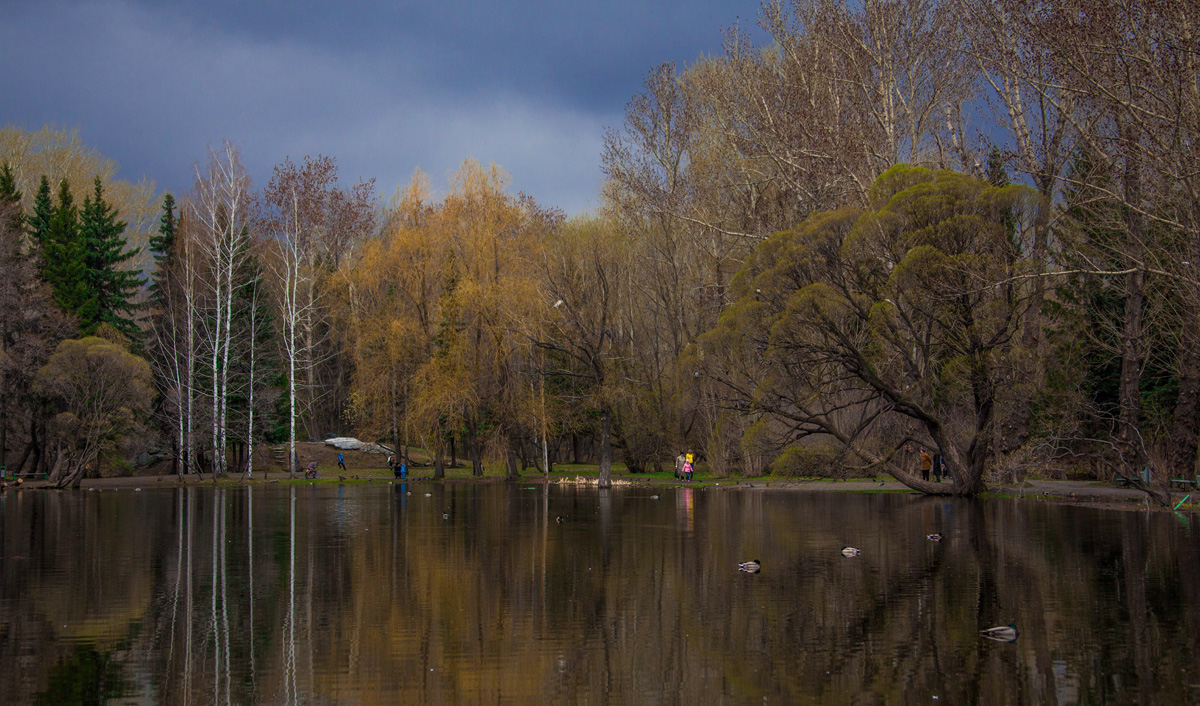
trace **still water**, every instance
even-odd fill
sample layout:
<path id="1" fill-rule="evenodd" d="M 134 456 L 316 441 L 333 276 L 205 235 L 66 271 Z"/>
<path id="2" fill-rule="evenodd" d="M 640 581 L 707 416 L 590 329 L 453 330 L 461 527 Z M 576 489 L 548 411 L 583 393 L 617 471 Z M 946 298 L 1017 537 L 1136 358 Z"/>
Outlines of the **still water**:
<path id="1" fill-rule="evenodd" d="M 546 704 L 1200 703 L 1200 522 L 1181 515 L 1068 507 L 1032 501 L 952 501 L 911 496 L 712 489 L 613 489 L 424 482 L 72 492 L 10 491 L 0 499 L 0 703 L 219 704 Z M 1010 623 L 1020 627 L 1013 644 L 981 640 L 979 629 Z M 761 574 L 739 573 L 738 562 L 760 558 Z M 856 559 L 840 555 L 843 544 L 863 549 Z"/>

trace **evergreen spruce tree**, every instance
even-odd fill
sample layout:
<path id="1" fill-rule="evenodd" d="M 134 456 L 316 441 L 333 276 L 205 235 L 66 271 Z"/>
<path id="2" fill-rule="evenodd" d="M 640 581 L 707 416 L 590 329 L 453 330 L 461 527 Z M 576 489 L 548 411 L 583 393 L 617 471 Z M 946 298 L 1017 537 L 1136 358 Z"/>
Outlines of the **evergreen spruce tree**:
<path id="1" fill-rule="evenodd" d="M 94 181 L 94 193 L 85 200 L 80 217 L 79 229 L 86 251 L 87 280 L 97 304 L 99 322 L 108 324 L 133 341 L 141 334 L 132 316 L 138 307 L 132 298 L 144 283 L 140 270 L 121 269 L 122 265 L 138 254 L 140 249 L 126 250 L 127 242 L 123 234 L 127 223 L 117 219 L 117 209 L 104 200 L 101 179 L 97 176 Z"/>
<path id="2" fill-rule="evenodd" d="M 15 178 L 9 165 L 6 161 L 0 168 L 0 214 L 4 221 L 2 225 L 5 229 L 5 234 L 15 236 L 23 231 L 24 219 L 20 206 L 21 194 L 16 187 Z"/>
<path id="3" fill-rule="evenodd" d="M 40 180 L 39 186 L 36 193 L 33 213 L 28 219 L 29 231 L 37 248 L 44 248 L 49 238 L 50 230 L 50 225 L 54 215 L 54 206 L 51 194 L 51 188 L 47 177 L 43 175 Z"/>
<path id="4" fill-rule="evenodd" d="M 997 147 L 993 147 L 989 154 L 985 172 L 985 180 L 989 182 L 992 186 L 1000 188 L 1009 185 L 1010 181 L 1004 162 L 1002 155 Z"/>
<path id="5" fill-rule="evenodd" d="M 161 309 L 170 287 L 168 282 L 175 258 L 175 235 L 177 224 L 174 197 L 168 193 L 164 195 L 162 211 L 157 235 L 151 235 L 148 241 L 148 246 L 153 257 L 155 268 L 149 284 L 150 301 Z"/>
<path id="6" fill-rule="evenodd" d="M 279 375 L 278 361 L 274 354 L 273 342 L 275 341 L 274 322 L 262 265 L 252 253 L 243 260 L 235 276 L 235 281 L 239 283 L 234 292 L 232 324 L 236 357 L 231 360 L 229 404 L 233 439 L 248 444 L 243 453 L 261 441 L 273 438 L 273 432 L 282 424 L 277 404 L 273 409 L 269 402 L 275 392 L 274 384 Z M 253 399 L 253 430 L 248 426 Z M 285 406 L 282 421 L 287 420 Z M 239 454 L 244 463 L 245 454 Z"/>
<path id="7" fill-rule="evenodd" d="M 67 181 L 63 180 L 60 184 L 58 204 L 54 209 L 48 225 L 43 248 L 43 279 L 52 287 L 54 300 L 63 311 L 75 317 L 81 333 L 88 335 L 94 333 L 99 323 L 99 308 L 97 299 L 89 284 L 86 259 L 86 248 L 80 233 L 78 214 Z"/>

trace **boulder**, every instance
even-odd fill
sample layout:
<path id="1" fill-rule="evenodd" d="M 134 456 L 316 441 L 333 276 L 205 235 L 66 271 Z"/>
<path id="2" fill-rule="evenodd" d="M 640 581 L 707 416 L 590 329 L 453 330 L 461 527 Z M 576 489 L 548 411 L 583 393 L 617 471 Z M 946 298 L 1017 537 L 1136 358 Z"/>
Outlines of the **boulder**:
<path id="1" fill-rule="evenodd" d="M 354 437 L 334 437 L 324 440 L 324 444 L 343 450 L 360 450 L 364 443 Z"/>

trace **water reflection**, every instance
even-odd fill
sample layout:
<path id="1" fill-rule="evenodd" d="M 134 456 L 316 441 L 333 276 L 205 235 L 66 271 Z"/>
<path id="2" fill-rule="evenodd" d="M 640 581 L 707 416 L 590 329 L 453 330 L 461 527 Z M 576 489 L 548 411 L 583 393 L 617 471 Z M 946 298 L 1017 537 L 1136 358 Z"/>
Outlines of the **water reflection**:
<path id="1" fill-rule="evenodd" d="M 1194 518 L 1002 501 L 964 502 L 897 496 L 679 489 L 661 490 L 421 483 L 395 485 L 156 489 L 143 492 L 21 492 L 0 496 L 0 662 L 9 674 L 0 684 L 0 703 L 142 702 L 179 704 L 314 703 L 830 703 L 887 702 L 1026 703 L 1195 702 L 1200 627 L 1200 567 Z M 979 629 L 1013 622 L 1022 629 L 1015 645 L 980 640 Z M 738 562 L 761 558 L 761 574 L 739 573 Z M 847 560 L 837 551 L 844 545 L 860 547 L 863 556 Z"/>

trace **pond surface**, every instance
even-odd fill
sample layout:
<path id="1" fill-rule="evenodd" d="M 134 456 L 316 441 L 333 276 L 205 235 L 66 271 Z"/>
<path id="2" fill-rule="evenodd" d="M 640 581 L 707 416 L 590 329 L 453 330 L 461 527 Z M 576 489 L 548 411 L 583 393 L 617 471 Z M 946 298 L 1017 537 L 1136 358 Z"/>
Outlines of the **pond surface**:
<path id="1" fill-rule="evenodd" d="M 912 496 L 717 489 L 613 489 L 517 484 L 377 484 L 144 489 L 90 492 L 9 491 L 0 501 L 0 703 L 323 704 L 548 704 L 1200 703 L 1200 522 L 1180 515 L 1068 507 L 1033 501 L 950 501 Z M 1021 636 L 1012 644 L 980 639 L 981 628 L 1016 623 Z M 761 574 L 740 573 L 738 562 L 761 558 Z M 863 550 L 855 559 L 840 555 L 843 544 Z"/>

